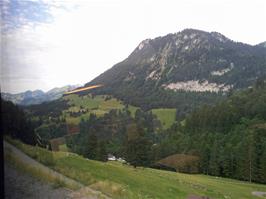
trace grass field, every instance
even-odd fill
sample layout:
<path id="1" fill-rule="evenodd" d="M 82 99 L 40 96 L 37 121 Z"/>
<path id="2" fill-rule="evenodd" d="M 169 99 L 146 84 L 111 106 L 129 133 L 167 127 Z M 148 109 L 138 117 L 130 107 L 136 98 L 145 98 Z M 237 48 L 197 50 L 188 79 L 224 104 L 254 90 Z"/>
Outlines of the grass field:
<path id="1" fill-rule="evenodd" d="M 113 109 L 121 110 L 121 109 L 125 108 L 125 105 L 120 101 L 115 98 L 111 97 L 113 98 L 106 100 L 106 97 L 110 97 L 111 96 L 99 95 L 98 95 L 92 98 L 90 95 L 83 96 L 79 96 L 75 94 L 74 94 L 63 97 L 66 100 L 68 100 L 68 104 L 70 105 L 69 109 L 64 111 L 64 113 L 63 113 L 66 118 L 67 123 L 76 124 L 76 125 L 80 122 L 81 118 L 86 119 L 88 118 L 91 113 L 93 113 L 97 115 L 98 116 L 102 116 L 106 113 Z M 88 112 L 83 114 L 82 115 L 78 117 L 74 117 L 70 116 L 67 112 L 79 112 L 81 109 L 88 110 Z M 129 110 L 133 116 L 135 114 L 137 107 L 131 106 L 129 106 Z"/>
<path id="2" fill-rule="evenodd" d="M 92 98 L 90 95 L 83 96 L 79 96 L 75 94 L 74 94 L 63 97 L 66 100 L 68 100 L 68 104 L 70 105 L 69 109 L 64 111 L 63 113 L 65 117 L 68 124 L 73 124 L 78 125 L 81 119 L 88 119 L 91 113 L 93 113 L 97 115 L 98 116 L 102 116 L 106 113 L 113 109 L 121 110 L 121 109 L 125 108 L 125 105 L 120 101 L 115 98 L 111 97 L 113 98 L 106 100 L 106 97 L 110 97 L 111 96 L 102 95 L 98 95 Z M 161 122 L 163 126 L 164 130 L 168 128 L 174 123 L 175 119 L 176 110 L 174 109 L 161 108 L 159 109 L 152 109 L 152 113 L 156 115 Z M 83 109 L 89 111 L 85 113 L 84 113 L 80 116 L 76 117 L 70 116 L 71 115 L 67 112 L 78 112 Z M 129 104 L 128 109 L 131 113 L 133 117 L 134 116 L 137 109 L 138 108 L 130 105 Z"/>
<path id="3" fill-rule="evenodd" d="M 109 162 L 105 163 L 96 161 L 89 160 L 75 154 L 60 152 L 53 152 L 54 162 L 52 168 L 67 176 L 104 193 L 114 198 L 160 198 L 167 199 L 176 198 L 181 199 L 186 198 L 191 195 L 202 196 L 207 196 L 213 199 L 227 198 L 228 199 L 253 199 L 260 198 L 252 196 L 251 192 L 256 191 L 261 191 L 266 192 L 266 185 L 262 185 L 234 180 L 202 175 L 191 175 L 178 173 L 145 168 L 136 168 L 116 162 Z M 32 154 L 35 147 L 29 146 L 16 141 L 15 144 L 25 152 L 33 156 L 38 160 L 38 154 Z M 47 151 L 48 154 L 52 153 Z"/>
<path id="4" fill-rule="evenodd" d="M 160 120 L 162 124 L 164 129 L 168 128 L 174 123 L 176 115 L 176 109 L 171 108 L 169 109 L 165 108 L 161 108 L 159 109 L 152 109 L 152 113 L 156 115 L 159 120 Z"/>

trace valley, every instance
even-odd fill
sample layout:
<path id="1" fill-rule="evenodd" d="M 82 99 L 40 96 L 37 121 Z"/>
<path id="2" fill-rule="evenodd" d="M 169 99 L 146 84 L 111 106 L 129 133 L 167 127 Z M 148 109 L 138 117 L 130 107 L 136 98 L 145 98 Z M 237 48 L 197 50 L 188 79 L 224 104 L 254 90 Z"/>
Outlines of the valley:
<path id="1" fill-rule="evenodd" d="M 233 41 L 219 33 L 190 29 L 186 29 L 176 33 L 142 41 L 128 57 L 83 86 L 77 89 L 67 87 L 56 89 L 46 93 L 38 91 L 22 93 L 14 96 L 5 94 L 1 98 L 2 117 L 1 124 L 5 140 L 38 162 L 79 183 L 91 190 L 97 191 L 111 198 L 182 198 L 186 199 L 221 198 L 243 199 L 258 198 L 258 194 L 266 192 L 266 50 L 264 45 L 250 45 Z"/>
<path id="2" fill-rule="evenodd" d="M 58 101 L 43 105 L 32 106 L 26 109 L 33 118 L 39 118 L 38 122 L 43 123 L 34 131 L 38 136 L 39 143 L 44 147 L 52 144 L 52 140 L 64 137 L 61 141 L 54 141 L 59 143 L 57 150 L 74 152 L 90 159 L 106 161 L 108 153 L 125 159 L 134 166 L 141 166 L 180 171 L 187 173 L 201 173 L 224 177 L 229 177 L 244 180 L 264 183 L 266 178 L 265 137 L 265 83 L 258 81 L 254 87 L 233 94 L 215 105 L 205 105 L 189 114 L 181 121 L 177 116 L 177 109 L 163 108 L 144 111 L 137 107 L 126 104 L 110 95 L 95 95 L 91 93 L 78 95 L 72 94 L 64 97 Z M 53 106 L 59 107 L 58 103 L 64 104 L 58 113 L 53 112 Z"/>

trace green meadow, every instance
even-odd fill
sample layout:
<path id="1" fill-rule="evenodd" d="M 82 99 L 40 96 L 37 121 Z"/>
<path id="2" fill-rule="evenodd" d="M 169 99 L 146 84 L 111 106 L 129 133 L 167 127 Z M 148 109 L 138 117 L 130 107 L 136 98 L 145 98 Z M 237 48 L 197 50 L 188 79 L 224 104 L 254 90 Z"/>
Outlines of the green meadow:
<path id="1" fill-rule="evenodd" d="M 44 165 L 48 159 L 51 162 L 50 157 L 52 152 L 53 161 L 47 165 L 56 170 L 64 175 L 76 180 L 87 186 L 100 191 L 113 198 L 124 198 L 135 199 L 143 198 L 184 199 L 190 196 L 206 196 L 213 199 L 253 199 L 260 198 L 252 195 L 252 191 L 259 191 L 266 192 L 266 185 L 251 183 L 223 178 L 203 175 L 192 175 L 139 167 L 137 168 L 117 162 L 100 162 L 86 159 L 76 154 L 64 152 L 53 152 L 23 144 L 20 141 L 11 141 L 15 145 L 29 155 L 38 160 L 40 160 L 39 154 L 42 155 L 41 161 Z M 39 153 L 40 149 L 42 153 Z"/>
<path id="2" fill-rule="evenodd" d="M 161 122 L 164 129 L 166 129 L 170 127 L 171 127 L 171 126 L 175 121 L 176 113 L 176 109 L 172 108 L 160 108 L 158 109 L 152 109 L 152 113 L 156 115 L 157 117 Z"/>
<path id="3" fill-rule="evenodd" d="M 65 116 L 67 123 L 76 124 L 78 124 L 82 118 L 87 119 L 91 113 L 96 114 L 96 116 L 102 116 L 106 113 L 113 109 L 121 110 L 126 107 L 125 106 L 122 102 L 110 96 L 104 95 L 98 95 L 94 97 L 90 96 L 92 95 L 79 96 L 75 94 L 70 94 L 72 95 L 64 96 L 65 101 L 66 100 L 67 100 L 69 105 L 70 105 L 69 109 L 65 110 L 63 113 L 64 117 Z M 76 113 L 83 110 L 87 112 L 85 113 L 84 113 L 80 116 L 76 117 L 70 116 L 69 112 Z M 133 116 L 138 108 L 130 105 L 127 107 Z"/>
<path id="4" fill-rule="evenodd" d="M 63 116 L 65 117 L 68 124 L 73 124 L 78 125 L 81 119 L 88 119 L 91 113 L 95 114 L 97 116 L 102 116 L 106 113 L 113 109 L 121 110 L 126 107 L 121 101 L 113 97 L 106 95 L 97 95 L 93 97 L 91 95 L 79 96 L 75 94 L 70 94 L 72 95 L 64 96 L 64 100 L 67 100 L 70 107 L 66 110 L 63 111 Z M 170 108 L 161 108 L 157 109 L 152 109 L 152 113 L 156 115 L 161 122 L 164 129 L 171 127 L 175 120 L 176 109 Z M 131 113 L 134 117 L 136 110 L 139 108 L 134 106 L 130 105 L 129 104 L 128 109 Z M 71 113 L 77 113 L 83 110 L 83 111 L 87 111 L 79 116 L 71 116 L 70 112 Z"/>

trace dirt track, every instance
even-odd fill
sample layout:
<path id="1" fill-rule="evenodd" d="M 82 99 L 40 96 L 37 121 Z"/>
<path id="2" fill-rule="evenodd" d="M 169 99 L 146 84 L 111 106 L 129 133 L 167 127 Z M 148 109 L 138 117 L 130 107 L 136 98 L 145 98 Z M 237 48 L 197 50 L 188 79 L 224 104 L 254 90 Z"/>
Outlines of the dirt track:
<path id="1" fill-rule="evenodd" d="M 4 181 L 5 183 L 5 198 L 8 199 L 37 199 L 35 198 L 46 199 L 52 198 L 61 199 L 67 199 L 71 197 L 67 196 L 71 193 L 71 191 L 64 188 L 59 188 L 55 189 L 52 184 L 42 182 L 31 176 L 20 171 L 15 169 L 12 165 L 5 163 L 4 171 L 5 171 Z"/>
<path id="2" fill-rule="evenodd" d="M 28 156 L 18 149 L 12 145 L 4 141 L 4 151 L 11 151 L 12 155 L 16 157 L 23 163 L 29 165 L 34 168 L 39 170 L 43 173 L 49 175 L 51 175 L 63 181 L 64 183 L 76 186 L 77 187 L 82 188 L 83 186 L 82 184 L 71 179 L 49 168 L 45 166 Z"/>
<path id="3" fill-rule="evenodd" d="M 20 199 L 27 198 L 31 199 L 34 198 L 43 199 L 54 198 L 59 199 L 63 198 L 88 199 L 93 199 L 102 198 L 109 199 L 109 197 L 105 195 L 100 192 L 94 190 L 89 187 L 86 187 L 80 183 L 65 176 L 41 164 L 28 156 L 12 145 L 4 141 L 4 150 L 5 154 L 8 150 L 14 156 L 19 159 L 22 163 L 27 164 L 36 169 L 47 175 L 51 175 L 61 180 L 66 184 L 70 184 L 80 188 L 79 190 L 74 192 L 63 188 L 54 189 L 52 183 L 46 183 L 42 182 L 31 176 L 16 169 L 6 162 L 5 163 L 5 172 L 4 176 L 5 184 L 5 194 L 6 198 L 13 199 L 19 198 Z"/>

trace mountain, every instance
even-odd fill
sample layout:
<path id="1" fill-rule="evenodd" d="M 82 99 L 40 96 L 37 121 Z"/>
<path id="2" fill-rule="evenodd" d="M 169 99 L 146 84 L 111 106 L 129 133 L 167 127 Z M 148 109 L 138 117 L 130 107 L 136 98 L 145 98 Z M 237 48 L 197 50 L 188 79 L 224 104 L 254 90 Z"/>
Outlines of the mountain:
<path id="1" fill-rule="evenodd" d="M 52 101 L 58 99 L 66 92 L 74 89 L 78 87 L 80 85 L 69 85 L 62 87 L 58 88 L 54 88 L 50 90 L 47 92 L 43 92 L 42 90 L 28 91 L 16 94 L 5 93 L 1 93 L 1 96 L 4 100 L 11 101 L 16 104 L 23 105 L 28 105 L 39 104 L 46 101 Z"/>
<path id="2" fill-rule="evenodd" d="M 258 46 L 266 48 L 266 40 L 265 42 L 260 43 L 256 46 Z"/>
<path id="3" fill-rule="evenodd" d="M 221 34 L 216 32 L 208 32 L 192 29 L 186 29 L 180 32 L 153 39 L 147 39 L 141 42 L 131 54 L 123 61 L 117 64 L 90 82 L 85 85 L 104 84 L 104 88 L 98 89 L 97 93 L 104 93 L 111 94 L 118 98 L 123 100 L 128 103 L 147 109 L 158 107 L 177 107 L 181 104 L 197 106 L 203 103 L 210 103 L 214 101 L 218 95 L 224 96 L 228 91 L 241 89 L 253 85 L 257 78 L 266 75 L 266 49 L 259 47 L 233 41 Z"/>
<path id="4" fill-rule="evenodd" d="M 15 94 L 5 93 L 1 93 L 1 96 L 4 100 L 11 101 L 16 104 L 19 104 L 24 105 L 28 103 L 31 104 L 31 102 L 36 101 L 36 102 L 40 101 L 45 98 L 45 93 L 41 90 L 29 91 L 28 89 L 28 91 L 20 93 Z"/>

